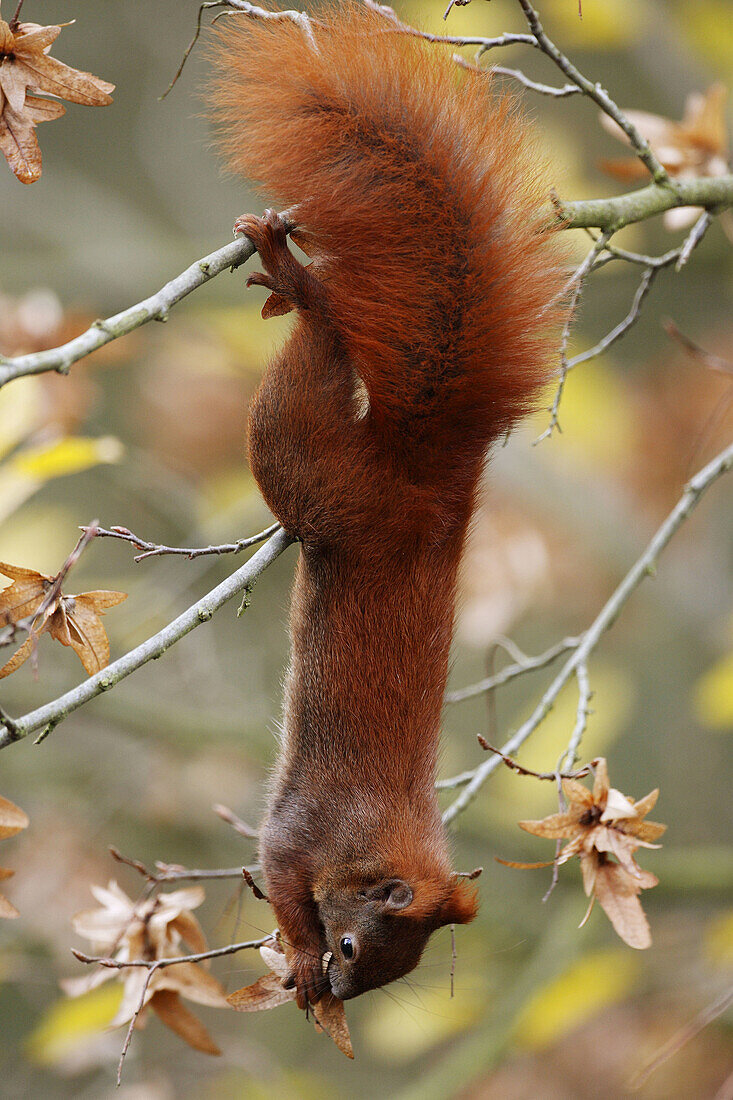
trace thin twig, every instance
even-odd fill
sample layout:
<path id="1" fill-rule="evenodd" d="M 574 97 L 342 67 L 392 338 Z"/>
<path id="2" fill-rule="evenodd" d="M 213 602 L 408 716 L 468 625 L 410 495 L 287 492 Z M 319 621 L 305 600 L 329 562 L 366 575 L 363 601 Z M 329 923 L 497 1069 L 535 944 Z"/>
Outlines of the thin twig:
<path id="1" fill-rule="evenodd" d="M 550 409 L 550 420 L 547 427 L 534 442 L 535 446 L 551 436 L 555 430 L 561 432 L 559 420 L 559 409 L 569 368 L 567 354 L 571 325 L 583 288 L 584 281 L 592 269 L 598 256 L 604 251 L 611 233 L 605 231 L 595 242 L 583 261 L 578 267 L 567 285 L 568 290 L 572 285 L 572 292 L 560 342 L 560 362 L 559 379 L 554 399 Z"/>
<path id="2" fill-rule="evenodd" d="M 153 872 L 140 861 L 123 855 L 115 847 L 109 846 L 109 852 L 114 860 L 133 869 L 143 876 L 148 882 L 157 886 L 169 882 L 203 880 L 232 879 L 240 879 L 248 873 L 248 869 L 241 866 L 230 868 L 200 869 L 190 869 L 178 864 L 171 864 L 160 861 L 155 861 L 155 868 Z M 256 865 L 250 869 L 256 871 L 260 868 Z"/>
<path id="3" fill-rule="evenodd" d="M 489 72 L 493 74 L 498 74 L 512 77 L 528 89 L 543 95 L 555 98 L 565 98 L 577 94 L 582 94 L 582 89 L 575 83 L 565 85 L 561 87 L 556 87 L 537 82 L 532 80 L 519 70 L 500 66 L 492 66 Z"/>
<path id="4" fill-rule="evenodd" d="M 583 93 L 600 107 L 602 111 L 615 121 L 626 135 L 633 149 L 647 168 L 656 184 L 675 190 L 666 170 L 653 152 L 648 142 L 620 109 L 598 82 L 594 83 L 587 79 L 558 48 L 545 33 L 536 10 L 528 0 L 517 0 L 529 25 L 538 48 L 550 58 L 556 65 Z"/>
<path id="5" fill-rule="evenodd" d="M 712 223 L 712 216 L 706 209 L 699 217 L 694 224 L 680 251 L 680 255 L 675 266 L 675 271 L 679 272 L 683 266 L 687 263 L 692 252 L 702 239 Z"/>
<path id="6" fill-rule="evenodd" d="M 246 949 L 257 949 L 267 942 L 272 939 L 272 932 L 260 939 L 237 943 L 195 954 L 152 960 L 139 959 L 124 961 L 104 956 L 90 956 L 76 949 L 72 949 L 72 953 L 79 961 L 89 965 L 95 964 L 112 969 L 143 968 L 151 969 L 161 969 L 180 964 L 197 963 L 211 959 L 227 956 Z"/>
<path id="7" fill-rule="evenodd" d="M 17 28 L 17 25 L 19 21 L 20 15 L 24 2 L 24 0 L 18 0 L 17 6 L 11 19 L 9 23 L 10 30 L 14 32 Z"/>
<path id="8" fill-rule="evenodd" d="M 552 871 L 551 880 L 547 890 L 542 899 L 543 904 L 547 902 L 558 884 L 559 880 L 559 872 L 560 864 L 559 859 L 563 844 L 562 837 L 556 840 L 555 854 L 552 866 Z M 561 812 L 565 812 L 567 805 L 562 784 L 562 776 L 557 772 L 556 778 L 558 793 L 558 802 Z M 590 901 L 592 905 L 593 897 Z"/>
<path id="9" fill-rule="evenodd" d="M 220 804 L 215 804 L 212 808 L 215 813 L 225 822 L 231 826 L 238 834 L 250 839 L 257 840 L 259 835 L 257 830 L 250 826 L 245 822 L 229 808 Z"/>
<path id="10" fill-rule="evenodd" d="M 493 676 L 482 680 L 467 687 L 449 692 L 445 695 L 445 703 L 456 703 L 494 689 L 528 672 L 543 668 L 571 649 L 575 648 L 580 642 L 580 638 L 568 637 L 557 643 L 541 654 L 535 657 L 525 657 L 514 664 L 506 666 Z"/>
<path id="11" fill-rule="evenodd" d="M 538 772 L 522 765 L 499 749 L 488 743 L 480 734 L 477 739 L 482 748 L 500 757 L 504 764 L 511 770 L 522 776 L 532 777 L 544 781 L 555 781 L 565 779 L 578 779 L 588 775 L 597 762 L 595 760 L 575 771 L 566 771 Z"/>
<path id="12" fill-rule="evenodd" d="M 641 1089 L 652 1074 L 665 1062 L 672 1057 L 683 1047 L 706 1027 L 726 1011 L 733 1002 L 733 987 L 730 987 L 711 1003 L 699 1012 L 694 1018 L 673 1034 L 649 1063 L 634 1076 L 628 1087 L 635 1091 Z"/>
<path id="13" fill-rule="evenodd" d="M 632 566 L 585 633 L 579 645 L 554 679 L 529 717 L 500 749 L 503 755 L 512 756 L 545 719 L 565 684 L 574 677 L 579 666 L 585 665 L 603 635 L 613 624 L 631 595 L 646 577 L 654 574 L 658 557 L 713 483 L 733 467 L 733 443 L 716 456 L 688 482 L 678 502 L 655 533 L 644 551 Z M 501 762 L 501 756 L 493 756 L 488 760 L 451 781 L 454 786 L 463 786 L 462 791 L 444 813 L 443 818 L 446 823 L 452 822 L 469 804 Z"/>
<path id="14" fill-rule="evenodd" d="M 0 387 L 13 379 L 49 371 L 67 374 L 72 364 L 113 340 L 130 332 L 152 320 L 165 320 L 172 306 L 223 271 L 236 268 L 252 256 L 255 250 L 252 241 L 240 234 L 235 240 L 194 263 L 148 298 L 105 320 L 97 320 L 83 333 L 59 347 L 6 359 L 0 358 Z"/>
<path id="15" fill-rule="evenodd" d="M 139 1002 L 130 1020 L 128 1028 L 118 1064 L 116 1082 L 119 1088 L 121 1084 L 122 1072 L 125 1058 L 130 1046 L 134 1029 L 139 1017 L 145 1006 L 148 992 L 152 978 L 158 966 L 155 962 L 149 969 L 144 981 Z"/>
<path id="16" fill-rule="evenodd" d="M 647 295 L 660 268 L 656 267 L 648 267 L 644 271 L 634 296 L 631 307 L 626 317 L 613 328 L 594 346 L 566 361 L 566 373 L 575 367 L 600 355 L 625 334 L 638 320 L 643 302 Z"/>
<path id="17" fill-rule="evenodd" d="M 16 739 L 18 738 L 18 729 L 14 719 L 6 712 L 2 706 L 0 706 L 0 724 L 3 725 L 10 735 Z"/>
<path id="18" fill-rule="evenodd" d="M 593 694 L 590 687 L 587 665 L 583 662 L 578 664 L 575 671 L 579 695 L 576 714 L 576 721 L 563 762 L 559 770 L 563 774 L 567 769 L 572 769 L 578 757 L 578 750 L 587 726 L 588 717 L 591 712 L 589 706 Z"/>
<path id="19" fill-rule="evenodd" d="M 127 541 L 144 552 L 133 557 L 136 563 L 148 557 L 167 555 L 177 555 L 192 559 L 207 555 L 220 555 L 240 552 L 267 539 L 280 529 L 280 524 L 276 522 L 257 534 L 229 543 L 191 548 L 175 547 L 149 542 L 133 534 L 128 528 L 115 525 L 109 529 L 97 528 L 96 535 L 100 538 L 111 538 Z"/>
<path id="20" fill-rule="evenodd" d="M 177 82 L 181 75 L 184 67 L 201 34 L 203 16 L 205 11 L 217 8 L 229 9 L 229 13 L 233 14 L 241 12 L 255 16 L 262 19 L 287 19 L 303 26 L 310 25 L 310 19 L 306 14 L 295 10 L 283 11 L 272 11 L 241 0 L 206 0 L 200 6 L 198 12 L 195 31 L 191 41 L 185 50 L 175 75 L 166 89 L 160 97 L 161 101 L 167 96 Z M 225 10 L 222 14 L 228 14 Z"/>
<path id="21" fill-rule="evenodd" d="M 95 538 L 98 531 L 98 521 L 94 520 L 91 524 L 83 528 L 83 533 L 78 540 L 74 548 L 70 553 L 59 571 L 54 577 L 43 599 L 34 613 L 31 623 L 30 632 L 32 633 L 38 620 L 43 621 L 46 613 L 57 600 L 61 594 L 61 589 L 68 574 L 74 567 L 91 541 Z"/>

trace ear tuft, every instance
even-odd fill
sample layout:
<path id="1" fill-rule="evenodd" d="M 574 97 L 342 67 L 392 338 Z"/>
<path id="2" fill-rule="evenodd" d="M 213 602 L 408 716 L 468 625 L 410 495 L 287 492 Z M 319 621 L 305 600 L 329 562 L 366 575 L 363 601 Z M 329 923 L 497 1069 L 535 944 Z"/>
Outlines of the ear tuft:
<path id="1" fill-rule="evenodd" d="M 452 924 L 466 924 L 473 920 L 478 910 L 478 897 L 477 890 L 461 879 L 457 879 L 449 896 L 442 905 L 440 915 L 440 926 Z"/>
<path id="2" fill-rule="evenodd" d="M 394 912 L 406 909 L 413 901 L 413 892 L 408 883 L 400 879 L 392 879 L 381 883 L 368 891 L 368 896 L 371 900 L 379 902 L 385 909 Z"/>

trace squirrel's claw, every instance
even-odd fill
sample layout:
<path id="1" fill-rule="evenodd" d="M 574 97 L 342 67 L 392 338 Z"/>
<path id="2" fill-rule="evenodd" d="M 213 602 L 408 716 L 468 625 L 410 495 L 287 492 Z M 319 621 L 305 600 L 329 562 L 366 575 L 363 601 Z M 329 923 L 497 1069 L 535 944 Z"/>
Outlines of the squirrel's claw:
<path id="1" fill-rule="evenodd" d="M 285 223 L 275 211 L 266 210 L 262 218 L 252 214 L 243 215 L 234 223 L 234 233 L 244 233 L 256 247 L 266 271 L 250 273 L 246 282 L 246 286 L 261 285 L 272 291 L 262 310 L 262 316 L 266 318 L 287 314 L 298 304 L 303 304 L 305 297 L 304 270 L 288 249 Z"/>
<path id="2" fill-rule="evenodd" d="M 299 1008 L 307 1010 L 309 1005 L 318 1003 L 325 994 L 330 991 L 330 984 L 327 977 L 322 972 L 320 958 L 309 954 L 293 957 L 290 961 L 290 970 L 281 983 L 285 989 L 296 989 L 296 1002 Z"/>

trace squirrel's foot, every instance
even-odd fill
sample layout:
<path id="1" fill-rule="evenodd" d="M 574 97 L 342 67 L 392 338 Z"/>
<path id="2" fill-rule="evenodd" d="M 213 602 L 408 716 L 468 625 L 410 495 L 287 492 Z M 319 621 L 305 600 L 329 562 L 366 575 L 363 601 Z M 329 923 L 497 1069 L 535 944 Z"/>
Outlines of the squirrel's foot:
<path id="1" fill-rule="evenodd" d="M 330 983 L 328 977 L 324 974 L 320 955 L 301 951 L 293 951 L 288 961 L 289 965 L 289 970 L 282 983 L 284 988 L 296 990 L 296 1002 L 299 1008 L 307 1009 L 308 1005 L 317 1003 L 330 989 Z"/>
<path id="2" fill-rule="evenodd" d="M 267 272 L 254 272 L 248 276 L 246 286 L 259 285 L 267 288 L 272 292 L 261 312 L 264 318 L 290 313 L 295 306 L 306 307 L 307 278 L 304 267 L 297 261 L 288 248 L 285 224 L 277 212 L 268 209 L 262 218 L 248 213 L 237 219 L 233 228 L 234 234 L 243 233 L 253 242 Z"/>

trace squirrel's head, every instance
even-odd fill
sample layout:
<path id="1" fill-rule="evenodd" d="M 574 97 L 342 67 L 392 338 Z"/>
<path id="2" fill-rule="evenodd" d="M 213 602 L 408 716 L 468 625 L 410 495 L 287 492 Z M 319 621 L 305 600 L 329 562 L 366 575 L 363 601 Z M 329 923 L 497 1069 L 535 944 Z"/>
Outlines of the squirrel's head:
<path id="1" fill-rule="evenodd" d="M 327 889 L 318 899 L 319 912 L 330 954 L 326 972 L 333 994 L 342 1000 L 353 998 L 370 989 L 384 985 L 405 975 L 416 967 L 431 933 L 443 925 L 468 923 L 477 914 L 476 892 L 455 874 L 443 883 L 420 881 L 411 883 L 400 878 L 391 878 L 354 889 Z"/>

